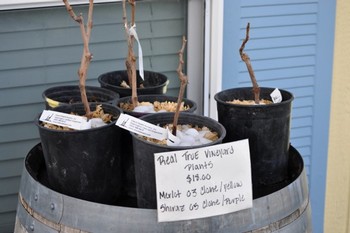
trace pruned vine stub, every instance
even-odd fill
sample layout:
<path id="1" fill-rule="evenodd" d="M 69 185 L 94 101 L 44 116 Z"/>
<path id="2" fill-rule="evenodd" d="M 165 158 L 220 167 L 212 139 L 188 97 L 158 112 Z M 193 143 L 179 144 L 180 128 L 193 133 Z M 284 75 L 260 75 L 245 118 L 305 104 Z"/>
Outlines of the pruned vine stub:
<path id="1" fill-rule="evenodd" d="M 254 100 L 256 104 L 259 104 L 260 98 L 260 88 L 256 80 L 253 68 L 252 67 L 250 59 L 248 55 L 243 51 L 245 47 L 245 46 L 249 39 L 250 23 L 248 23 L 246 29 L 246 36 L 242 43 L 241 47 L 240 47 L 239 51 L 242 61 L 244 61 L 248 70 L 251 80 L 253 86 Z"/>

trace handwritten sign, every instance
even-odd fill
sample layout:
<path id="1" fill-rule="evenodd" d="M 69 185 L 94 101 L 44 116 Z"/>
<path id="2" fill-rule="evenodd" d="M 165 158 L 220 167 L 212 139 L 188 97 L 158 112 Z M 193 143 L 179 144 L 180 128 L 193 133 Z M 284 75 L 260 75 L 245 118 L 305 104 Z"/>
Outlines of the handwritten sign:
<path id="1" fill-rule="evenodd" d="M 156 183 L 157 195 L 157 202 L 158 222 L 185 220 L 207 217 L 229 213 L 252 207 L 252 190 L 250 158 L 248 139 L 212 146 L 188 150 L 184 150 L 160 153 L 155 154 Z"/>

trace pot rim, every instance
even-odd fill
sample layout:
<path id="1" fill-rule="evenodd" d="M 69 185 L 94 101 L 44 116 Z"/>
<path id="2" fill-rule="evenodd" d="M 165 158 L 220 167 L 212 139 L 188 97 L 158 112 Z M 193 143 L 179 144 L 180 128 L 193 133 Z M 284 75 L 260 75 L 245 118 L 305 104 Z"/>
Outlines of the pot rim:
<path id="1" fill-rule="evenodd" d="M 240 104 L 228 103 L 225 101 L 219 98 L 219 96 L 223 93 L 228 91 L 241 90 L 252 90 L 252 87 L 235 87 L 237 88 L 232 88 L 223 90 L 219 92 L 214 95 L 214 99 L 219 103 L 228 106 L 232 106 L 244 108 L 261 108 L 276 107 L 281 105 L 285 105 L 291 103 L 294 99 L 294 95 L 290 92 L 286 90 L 278 88 L 281 93 L 283 92 L 291 97 L 285 100 L 281 100 L 283 101 L 279 103 L 274 103 L 262 105 L 244 105 Z M 260 89 L 267 90 L 272 90 L 272 91 L 277 88 L 267 87 L 260 87 Z M 250 100 L 254 100 L 252 99 L 247 99 Z"/>
<path id="2" fill-rule="evenodd" d="M 178 97 L 167 95 L 152 94 L 148 95 L 138 95 L 138 99 L 140 103 L 140 98 L 142 102 L 142 98 L 153 97 L 162 97 L 175 99 L 174 100 L 174 102 L 177 102 L 177 99 Z M 183 102 L 188 104 L 191 110 L 193 108 L 194 108 L 194 112 L 197 108 L 197 103 L 194 101 L 187 98 L 183 98 Z M 127 103 L 127 102 L 131 103 L 131 96 L 127 96 L 125 97 L 119 98 L 116 103 L 116 106 L 120 108 L 119 105 L 121 103 Z M 136 113 L 136 112 L 124 110 L 122 109 L 124 113 Z M 153 101 L 149 101 L 149 102 L 154 103 L 155 101 L 154 99 Z M 181 112 L 187 112 L 189 109 L 187 110 Z M 149 113 L 152 114 L 156 114 L 154 113 Z M 173 101 L 173 100 L 169 100 L 172 101 Z M 158 113 L 160 112 L 155 112 Z M 165 101 L 167 101 L 166 99 Z M 146 112 L 145 114 L 147 114 Z"/>
<path id="3" fill-rule="evenodd" d="M 80 92 L 80 90 L 79 85 L 56 85 L 58 86 L 53 86 L 46 89 L 42 92 L 42 96 L 44 99 L 49 97 L 48 96 L 44 94 L 46 93 L 53 90 L 61 88 L 65 88 L 69 89 L 70 88 L 74 90 L 62 90 L 68 92 L 75 91 L 75 89 Z M 114 98 L 119 97 L 119 94 L 108 89 L 102 87 L 86 85 L 85 87 L 86 89 L 90 89 L 92 91 L 96 90 L 100 90 L 104 92 L 102 93 L 108 93 L 105 95 L 112 95 Z"/>
<path id="4" fill-rule="evenodd" d="M 125 72 L 128 70 L 115 70 L 113 71 L 105 72 L 98 76 L 98 81 L 102 84 L 106 86 L 111 87 L 118 89 L 125 90 L 131 89 L 132 88 L 127 88 L 115 85 L 110 84 L 104 81 L 103 78 L 104 76 L 112 73 L 121 72 Z M 139 89 L 144 90 L 153 89 L 161 87 L 166 86 L 169 84 L 170 80 L 163 74 L 159 72 L 147 70 L 144 70 L 144 72 L 147 72 L 160 74 L 160 75 L 165 77 L 166 79 L 167 80 L 163 83 L 158 85 L 145 87 L 141 88 L 137 88 L 138 91 Z M 136 72 L 139 72 L 139 70 L 136 70 Z"/>
<path id="5" fill-rule="evenodd" d="M 135 138 L 149 145 L 156 145 L 161 148 L 180 150 L 194 149 L 197 148 L 205 147 L 213 145 L 215 145 L 215 142 L 220 141 L 222 142 L 226 135 L 226 130 L 222 124 L 209 117 L 204 116 L 202 115 L 198 115 L 193 113 L 185 112 L 180 112 L 180 114 L 179 119 L 181 116 L 184 118 L 189 115 L 203 118 L 213 122 L 218 125 L 222 132 L 222 133 L 217 140 L 206 144 L 193 146 L 172 146 L 162 145 L 147 141 L 141 137 L 136 133 L 130 132 L 130 133 L 134 139 Z M 159 116 L 164 115 L 173 115 L 176 113 L 172 112 L 161 112 L 163 113 L 154 114 L 150 114 L 140 117 L 143 121 L 145 117 L 150 117 L 155 115 Z M 214 129 L 207 127 L 211 130 L 213 130 Z"/>

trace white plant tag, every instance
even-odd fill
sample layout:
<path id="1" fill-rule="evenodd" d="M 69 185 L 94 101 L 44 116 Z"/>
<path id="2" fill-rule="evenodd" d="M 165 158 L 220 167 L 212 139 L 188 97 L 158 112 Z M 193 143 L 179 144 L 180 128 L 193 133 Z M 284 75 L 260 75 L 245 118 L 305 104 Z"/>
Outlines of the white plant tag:
<path id="1" fill-rule="evenodd" d="M 138 54 L 139 64 L 139 73 L 142 79 L 144 80 L 144 76 L 143 61 L 143 54 L 141 45 L 137 35 L 136 29 L 136 25 L 134 24 L 129 30 L 129 34 L 133 36 L 136 40 L 138 44 L 138 50 L 139 56 Z"/>
<path id="2" fill-rule="evenodd" d="M 282 97 L 281 93 L 277 87 L 270 95 L 272 99 L 273 103 L 278 103 L 282 102 Z"/>
<path id="3" fill-rule="evenodd" d="M 127 114 L 120 114 L 120 115 L 116 123 L 116 125 L 129 131 L 148 137 L 160 140 L 163 140 L 167 138 L 167 131 L 166 129 L 152 124 L 134 117 Z"/>
<path id="4" fill-rule="evenodd" d="M 60 126 L 78 130 L 84 129 L 86 125 L 87 119 L 86 117 L 63 113 L 50 110 L 44 110 L 42 114 L 41 115 L 39 120 L 43 122 L 49 123 Z"/>

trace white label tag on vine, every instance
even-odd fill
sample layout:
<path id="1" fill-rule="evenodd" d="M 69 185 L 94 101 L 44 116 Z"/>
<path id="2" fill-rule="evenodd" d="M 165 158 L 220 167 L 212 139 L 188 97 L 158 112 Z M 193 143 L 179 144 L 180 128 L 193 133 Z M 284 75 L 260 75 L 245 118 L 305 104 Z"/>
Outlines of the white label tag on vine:
<path id="1" fill-rule="evenodd" d="M 278 103 L 282 102 L 282 97 L 281 93 L 277 87 L 270 95 L 272 99 L 273 103 Z"/>
<path id="2" fill-rule="evenodd" d="M 66 127 L 73 129 L 79 130 L 87 128 L 86 127 L 87 121 L 86 117 L 70 114 L 58 112 L 50 110 L 44 110 L 39 119 L 40 121 L 52 124 L 59 126 Z"/>
<path id="3" fill-rule="evenodd" d="M 144 76 L 143 61 L 143 54 L 141 45 L 137 35 L 136 29 L 136 25 L 134 24 L 129 30 L 129 34 L 133 36 L 136 40 L 138 44 L 138 50 L 139 56 L 138 54 L 139 66 L 139 73 L 142 79 L 144 80 Z"/>
<path id="4" fill-rule="evenodd" d="M 163 140 L 167 138 L 167 131 L 166 129 L 152 124 L 134 117 L 127 114 L 120 114 L 120 115 L 116 123 L 116 125 L 127 130 L 138 134 L 144 136 L 160 140 Z"/>

